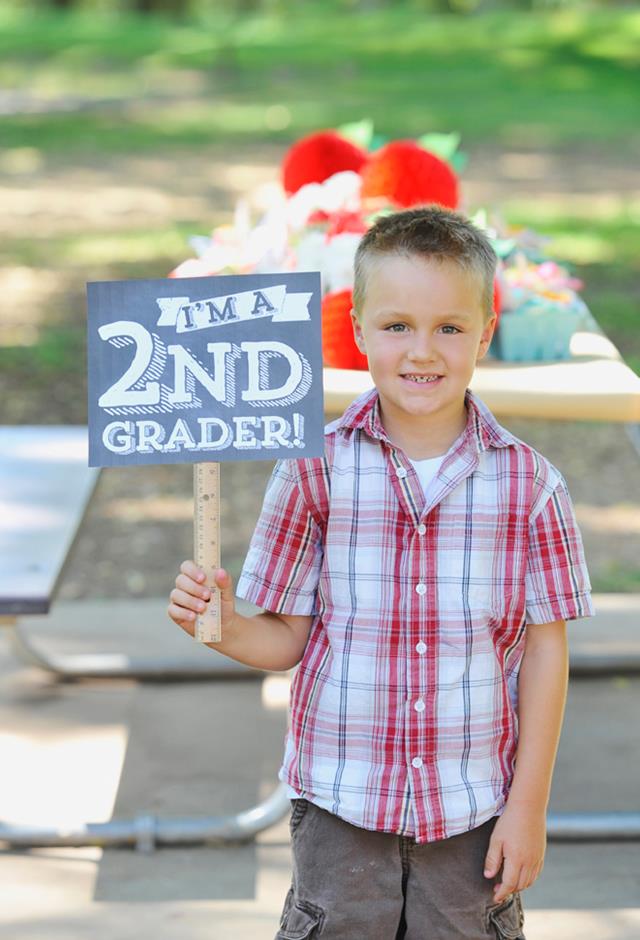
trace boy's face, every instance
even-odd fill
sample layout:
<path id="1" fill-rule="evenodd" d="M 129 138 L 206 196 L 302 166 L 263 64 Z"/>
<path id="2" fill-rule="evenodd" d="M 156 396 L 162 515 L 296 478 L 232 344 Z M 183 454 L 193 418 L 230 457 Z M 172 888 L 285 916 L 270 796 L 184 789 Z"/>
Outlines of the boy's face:
<path id="1" fill-rule="evenodd" d="M 450 425 L 453 442 L 466 426 L 464 398 L 476 364 L 486 354 L 495 326 L 496 316 L 485 322 L 480 275 L 462 270 L 453 262 L 439 262 L 418 256 L 390 255 L 370 262 L 360 320 L 352 313 L 355 339 L 359 349 L 367 355 L 370 373 L 379 392 L 383 424 L 389 436 L 405 443 L 414 437 L 418 439 L 425 431 L 436 430 L 440 434 Z"/>

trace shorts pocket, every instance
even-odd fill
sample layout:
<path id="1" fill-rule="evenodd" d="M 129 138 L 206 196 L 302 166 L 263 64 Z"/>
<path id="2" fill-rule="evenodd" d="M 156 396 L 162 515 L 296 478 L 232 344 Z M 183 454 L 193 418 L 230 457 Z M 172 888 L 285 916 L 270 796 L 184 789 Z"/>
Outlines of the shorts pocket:
<path id="1" fill-rule="evenodd" d="M 488 909 L 487 916 L 489 930 L 493 929 L 497 940 L 525 940 L 523 932 L 524 915 L 519 894 L 515 893 L 502 902 Z"/>
<path id="2" fill-rule="evenodd" d="M 292 806 L 289 826 L 291 835 L 295 833 L 306 813 L 309 806 L 309 802 L 302 798 L 291 799 Z"/>
<path id="3" fill-rule="evenodd" d="M 286 898 L 279 930 L 274 940 L 314 940 L 319 934 L 324 918 L 324 911 L 312 903 L 296 898 L 292 887 Z"/>

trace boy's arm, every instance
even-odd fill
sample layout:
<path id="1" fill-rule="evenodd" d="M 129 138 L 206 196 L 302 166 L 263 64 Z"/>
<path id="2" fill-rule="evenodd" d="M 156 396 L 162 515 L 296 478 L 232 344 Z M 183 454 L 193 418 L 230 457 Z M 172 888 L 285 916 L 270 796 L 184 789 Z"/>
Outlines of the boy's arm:
<path id="1" fill-rule="evenodd" d="M 301 659 L 307 642 L 313 617 L 280 614 L 265 612 L 249 617 L 244 617 L 236 611 L 232 579 L 224 569 L 218 569 L 215 573 L 215 581 L 220 590 L 220 601 L 222 638 L 220 642 L 204 644 L 242 663 L 260 669 L 278 671 L 293 668 Z M 188 635 L 194 636 L 196 614 L 203 611 L 211 593 L 205 583 L 205 573 L 192 561 L 185 561 L 181 566 L 181 572 L 176 579 L 176 589 L 171 592 L 168 614 Z"/>
<path id="2" fill-rule="evenodd" d="M 499 902 L 515 891 L 524 890 L 536 880 L 543 866 L 546 843 L 546 813 L 550 792 L 552 775 L 562 724 L 568 684 L 568 652 L 565 620 L 548 623 L 527 625 L 525 647 L 518 680 L 519 737 L 514 777 L 506 805 L 494 828 L 485 862 L 485 877 L 496 877 L 504 860 L 502 879 L 494 888 L 495 901 Z"/>

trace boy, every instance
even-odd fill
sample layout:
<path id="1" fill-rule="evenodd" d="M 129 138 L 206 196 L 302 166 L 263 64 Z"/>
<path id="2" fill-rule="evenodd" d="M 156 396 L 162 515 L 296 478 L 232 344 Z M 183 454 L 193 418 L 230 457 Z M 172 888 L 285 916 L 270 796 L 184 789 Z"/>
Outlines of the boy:
<path id="1" fill-rule="evenodd" d="M 432 940 L 523 937 L 520 892 L 534 882 L 542 869 L 546 842 L 545 817 L 566 695 L 568 668 L 565 621 L 594 614 L 581 540 L 564 478 L 544 457 L 506 431 L 468 387 L 476 362 L 486 354 L 496 324 L 492 303 L 496 258 L 486 236 L 456 212 L 429 207 L 382 216 L 362 238 L 355 261 L 353 328 L 358 347 L 367 354 L 374 386 L 325 429 L 325 458 L 279 461 L 273 473 L 236 593 L 266 610 L 252 619 L 236 615 L 230 575 L 219 569 L 224 639 L 214 647 L 234 658 L 270 671 L 298 667 L 291 688 L 291 719 L 281 777 L 290 788 L 294 874 L 277 937 Z M 169 615 L 188 633 L 209 595 L 201 570 L 185 561 L 170 597 Z"/>

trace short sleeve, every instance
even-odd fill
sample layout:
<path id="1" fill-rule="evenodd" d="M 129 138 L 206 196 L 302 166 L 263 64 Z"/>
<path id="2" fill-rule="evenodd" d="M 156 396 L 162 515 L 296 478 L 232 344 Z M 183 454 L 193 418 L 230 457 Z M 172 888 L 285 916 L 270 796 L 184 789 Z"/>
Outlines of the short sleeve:
<path id="1" fill-rule="evenodd" d="M 255 529 L 236 590 L 237 595 L 268 611 L 296 615 L 309 615 L 315 612 L 318 583 L 323 551 L 320 527 L 308 509 L 303 495 L 296 461 L 286 460 L 276 464 L 265 494 L 262 510 Z"/>
<path id="2" fill-rule="evenodd" d="M 526 607 L 527 621 L 531 623 L 548 623 L 558 620 L 571 620 L 593 616 L 595 612 L 591 596 L 591 586 L 585 559 L 582 538 L 576 520 L 572 503 L 565 480 L 560 476 L 554 488 L 540 509 L 530 521 L 528 555 L 526 575 Z"/>

